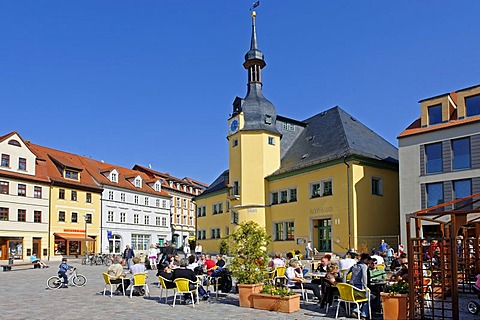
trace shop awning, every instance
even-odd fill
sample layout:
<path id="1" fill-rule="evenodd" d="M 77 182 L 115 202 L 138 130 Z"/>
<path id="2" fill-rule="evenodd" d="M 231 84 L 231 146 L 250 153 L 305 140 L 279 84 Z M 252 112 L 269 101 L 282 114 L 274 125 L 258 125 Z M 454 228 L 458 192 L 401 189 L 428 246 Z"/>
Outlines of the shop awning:
<path id="1" fill-rule="evenodd" d="M 66 233 L 54 233 L 55 236 L 62 238 L 66 240 L 73 241 L 94 241 L 96 240 L 92 238 L 87 236 L 86 238 L 84 234 Z"/>

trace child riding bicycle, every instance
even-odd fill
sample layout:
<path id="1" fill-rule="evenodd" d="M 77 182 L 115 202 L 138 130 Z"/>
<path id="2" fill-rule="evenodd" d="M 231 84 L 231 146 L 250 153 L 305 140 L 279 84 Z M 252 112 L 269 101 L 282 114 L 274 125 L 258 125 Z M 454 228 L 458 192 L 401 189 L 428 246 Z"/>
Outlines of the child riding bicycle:
<path id="1" fill-rule="evenodd" d="M 63 257 L 62 262 L 59 266 L 58 275 L 59 277 L 63 278 L 63 283 L 61 287 L 62 288 L 68 288 L 68 278 L 66 274 L 67 271 L 70 270 L 74 269 L 74 267 L 67 264 L 67 259 Z"/>

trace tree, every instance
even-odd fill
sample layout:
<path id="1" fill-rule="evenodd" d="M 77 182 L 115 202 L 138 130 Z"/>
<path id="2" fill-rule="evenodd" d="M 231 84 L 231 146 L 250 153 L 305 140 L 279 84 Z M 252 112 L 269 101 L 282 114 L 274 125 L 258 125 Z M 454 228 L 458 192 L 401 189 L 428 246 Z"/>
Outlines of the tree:
<path id="1" fill-rule="evenodd" d="M 230 244 L 229 248 L 230 252 L 234 256 L 231 261 L 230 266 L 231 271 L 239 284 L 253 284 L 262 283 L 265 279 L 267 275 L 265 264 L 268 258 L 266 250 L 271 241 L 271 237 L 266 232 L 264 228 L 252 221 L 241 222 L 237 229 L 233 233 L 229 235 Z"/>

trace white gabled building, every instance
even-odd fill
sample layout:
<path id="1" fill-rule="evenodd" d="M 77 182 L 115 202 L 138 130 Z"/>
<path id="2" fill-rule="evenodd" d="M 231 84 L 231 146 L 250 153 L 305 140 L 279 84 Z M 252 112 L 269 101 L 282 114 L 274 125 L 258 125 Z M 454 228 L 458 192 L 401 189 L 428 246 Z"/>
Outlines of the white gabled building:
<path id="1" fill-rule="evenodd" d="M 50 181 L 47 175 L 46 162 L 33 153 L 17 132 L 12 132 L 0 137 L 0 154 L 1 158 L 0 167 L 0 260 L 6 260 L 10 258 L 21 260 L 28 260 L 30 255 L 34 252 L 40 259 L 46 259 L 48 255 L 49 204 L 49 187 Z"/>
<path id="2" fill-rule="evenodd" d="M 104 188 L 101 198 L 102 203 L 101 234 L 101 253 L 122 253 L 126 245 L 130 245 L 137 255 L 141 253 L 145 254 L 151 244 L 160 244 L 171 239 L 172 235 L 170 221 L 170 196 L 162 187 L 163 180 L 159 179 L 152 179 L 142 172 L 117 166 L 86 158 L 81 158 L 88 171 L 100 186 Z"/>

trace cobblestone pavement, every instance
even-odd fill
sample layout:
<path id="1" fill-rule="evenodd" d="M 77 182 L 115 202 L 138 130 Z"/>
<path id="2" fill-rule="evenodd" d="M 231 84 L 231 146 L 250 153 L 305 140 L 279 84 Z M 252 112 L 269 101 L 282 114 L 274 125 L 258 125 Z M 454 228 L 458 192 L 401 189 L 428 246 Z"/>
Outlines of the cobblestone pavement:
<path id="1" fill-rule="evenodd" d="M 26 270 L 18 268 L 8 272 L 0 272 L 0 282 L 1 286 L 0 295 L 0 319 L 135 319 L 152 319 L 165 317 L 171 319 L 290 319 L 330 319 L 335 318 L 335 310 L 331 308 L 327 315 L 321 313 L 319 307 L 315 304 L 301 304 L 301 311 L 289 314 L 238 307 L 238 296 L 234 294 L 222 294 L 217 301 L 214 297 L 207 301 L 202 301 L 194 308 L 190 305 L 177 305 L 173 309 L 169 298 L 169 305 L 165 304 L 163 299 L 159 301 L 160 290 L 157 286 L 157 279 L 153 270 L 148 272 L 150 276 L 148 280 L 151 297 L 135 297 L 131 298 L 120 296 L 103 296 L 104 281 L 101 274 L 108 269 L 104 266 L 83 266 L 79 263 L 70 261 L 70 264 L 78 268 L 78 273 L 85 275 L 89 281 L 84 288 L 71 287 L 64 289 L 52 290 L 46 289 L 46 280 L 57 272 L 58 262 L 49 262 L 49 269 L 36 269 L 30 268 Z M 461 319 L 473 318 L 462 312 Z M 344 314 L 340 319 L 346 319 Z M 173 294 L 171 289 L 168 294 Z"/>

